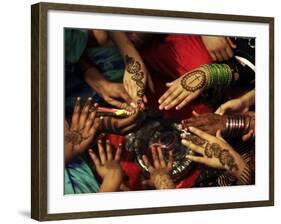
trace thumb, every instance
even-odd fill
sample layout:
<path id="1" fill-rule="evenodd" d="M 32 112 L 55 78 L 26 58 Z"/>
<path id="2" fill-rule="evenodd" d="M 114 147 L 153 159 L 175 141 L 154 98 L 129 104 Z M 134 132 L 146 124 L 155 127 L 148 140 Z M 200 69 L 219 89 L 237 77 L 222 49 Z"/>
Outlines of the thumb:
<path id="1" fill-rule="evenodd" d="M 217 138 L 224 142 L 226 142 L 224 138 L 222 136 L 221 130 L 217 130 L 216 135 Z"/>
<path id="2" fill-rule="evenodd" d="M 214 114 L 223 115 L 226 113 L 227 109 L 225 106 L 225 104 L 221 105 L 215 112 L 216 113 Z"/>

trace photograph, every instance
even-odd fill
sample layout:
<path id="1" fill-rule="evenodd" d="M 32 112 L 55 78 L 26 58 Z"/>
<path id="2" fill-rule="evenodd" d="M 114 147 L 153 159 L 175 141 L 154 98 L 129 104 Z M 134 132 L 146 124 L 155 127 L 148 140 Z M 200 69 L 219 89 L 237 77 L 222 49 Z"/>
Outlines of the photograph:
<path id="1" fill-rule="evenodd" d="M 274 206 L 274 18 L 244 15 L 214 14 L 207 12 L 190 12 L 52 3 L 39 3 L 32 6 L 31 35 L 31 136 L 31 217 L 39 221 L 52 220 L 167 213 L 267 206 Z"/>
<path id="2" fill-rule="evenodd" d="M 128 32 L 90 29 L 64 28 L 64 73 L 65 105 L 64 150 L 65 173 L 64 178 L 64 194 L 73 194 L 107 192 L 114 192 L 161 189 L 174 189 L 201 187 L 220 187 L 242 185 L 251 185 L 255 183 L 255 37 L 214 36 L 164 33 Z"/>

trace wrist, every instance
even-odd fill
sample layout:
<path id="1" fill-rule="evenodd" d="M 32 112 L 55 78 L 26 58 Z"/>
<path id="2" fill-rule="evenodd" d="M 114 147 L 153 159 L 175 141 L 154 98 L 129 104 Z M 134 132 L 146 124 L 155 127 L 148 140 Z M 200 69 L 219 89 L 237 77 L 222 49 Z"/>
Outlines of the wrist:
<path id="1" fill-rule="evenodd" d="M 172 180 L 170 176 L 171 175 L 164 173 L 166 174 L 155 173 L 157 174 L 152 175 L 152 177 L 153 183 L 156 189 L 174 189 L 175 187 L 175 185 Z"/>

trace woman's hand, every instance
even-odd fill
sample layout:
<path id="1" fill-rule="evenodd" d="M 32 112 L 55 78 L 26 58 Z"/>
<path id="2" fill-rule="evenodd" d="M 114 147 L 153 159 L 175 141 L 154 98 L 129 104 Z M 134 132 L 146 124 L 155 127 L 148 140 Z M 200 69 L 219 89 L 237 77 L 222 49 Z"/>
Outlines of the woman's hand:
<path id="1" fill-rule="evenodd" d="M 119 188 L 122 182 L 124 174 L 122 169 L 120 165 L 120 159 L 121 155 L 122 145 L 119 145 L 116 151 L 115 156 L 113 156 L 112 151 L 111 145 L 109 140 L 106 141 L 106 152 L 105 152 L 102 141 L 98 139 L 98 143 L 99 159 L 92 149 L 89 150 L 89 154 L 95 165 L 98 174 L 103 180 L 103 181 L 100 187 L 100 192 L 111 192 L 119 190 Z"/>
<path id="2" fill-rule="evenodd" d="M 176 106 L 176 109 L 179 110 L 181 109 L 191 101 L 198 97 L 203 91 L 205 88 L 207 84 L 207 80 L 209 75 L 208 71 L 201 67 L 188 73 L 180 77 L 174 81 L 170 83 L 167 83 L 167 87 L 169 87 L 169 88 L 160 98 L 158 102 L 159 102 L 160 105 L 158 109 L 163 110 L 163 109 L 168 110 Z"/>
<path id="3" fill-rule="evenodd" d="M 112 133 L 116 134 L 123 135 L 127 134 L 133 131 L 140 126 L 144 119 L 143 116 L 141 116 L 139 109 L 137 109 L 134 114 L 130 115 L 130 116 L 125 118 L 109 117 L 101 117 L 101 121 L 100 130 L 101 132 Z"/>
<path id="4" fill-rule="evenodd" d="M 202 40 L 205 46 L 213 60 L 214 61 L 222 61 L 227 60 L 233 57 L 233 48 L 236 48 L 236 46 L 229 37 L 217 36 L 201 36 Z"/>
<path id="5" fill-rule="evenodd" d="M 197 116 L 184 120 L 181 122 L 184 129 L 188 129 L 188 127 L 195 127 L 212 135 L 216 135 L 217 130 L 221 130 L 223 133 L 223 131 L 226 127 L 226 116 L 222 116 L 215 114 L 211 113 L 207 113 L 205 114 L 197 115 Z"/>
<path id="6" fill-rule="evenodd" d="M 159 147 L 154 147 L 153 149 L 152 147 L 153 167 L 150 163 L 146 155 L 143 155 L 142 158 L 144 162 L 147 167 L 150 174 L 150 179 L 142 182 L 144 184 L 152 186 L 153 186 L 157 189 L 170 189 L 175 188 L 175 186 L 170 176 L 170 173 L 172 169 L 173 160 L 173 156 L 172 151 L 169 151 L 169 156 L 168 161 L 166 164 L 161 148 Z"/>
<path id="7" fill-rule="evenodd" d="M 197 156 L 189 155 L 186 158 L 192 161 L 204 164 L 210 167 L 215 168 L 227 170 L 230 174 L 247 184 L 250 182 L 251 178 L 249 167 L 239 154 L 222 138 L 220 130 L 217 133 L 216 137 L 209 134 L 198 129 L 193 127 L 189 127 L 189 131 L 195 135 L 182 134 L 182 144 L 189 148 L 198 154 Z"/>
<path id="8" fill-rule="evenodd" d="M 90 145 L 94 138 L 96 132 L 100 124 L 99 119 L 95 119 L 96 113 L 97 104 L 92 105 L 93 103 L 91 98 L 89 98 L 83 108 L 81 110 L 80 99 L 78 96 L 74 109 L 71 121 L 70 127 L 65 120 L 64 130 L 64 134 L 65 156 L 65 162 L 67 163 L 85 151 Z M 90 107 L 94 107 L 93 108 L 92 112 L 89 111 Z"/>
<path id="9" fill-rule="evenodd" d="M 223 104 L 217 109 L 215 113 L 221 115 L 223 115 L 229 113 L 246 113 L 249 109 L 251 106 L 255 104 L 255 90 L 251 90 L 242 96 L 238 98 L 230 100 Z"/>

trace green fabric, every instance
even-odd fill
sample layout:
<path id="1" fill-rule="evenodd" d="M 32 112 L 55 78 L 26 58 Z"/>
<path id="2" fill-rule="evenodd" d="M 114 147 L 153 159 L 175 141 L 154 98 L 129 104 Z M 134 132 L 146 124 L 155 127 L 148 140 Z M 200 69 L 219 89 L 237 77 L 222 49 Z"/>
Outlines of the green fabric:
<path id="1" fill-rule="evenodd" d="M 85 49 L 87 45 L 88 37 L 88 31 L 83 29 L 73 29 L 67 28 L 64 30 L 65 52 L 65 61 L 70 64 L 74 64 L 78 62 Z"/>
<path id="2" fill-rule="evenodd" d="M 91 193 L 93 193 L 99 192 L 99 185 L 93 173 L 86 160 L 85 155 L 83 155 L 78 157 L 75 161 L 67 165 L 66 165 L 64 173 L 64 193 L 67 194 Z"/>
<path id="3" fill-rule="evenodd" d="M 91 63 L 95 65 L 104 75 L 107 80 L 117 82 L 121 82 L 123 81 L 124 69 L 124 64 L 123 59 L 118 49 L 114 46 L 98 46 L 94 48 L 88 48 L 86 51 L 87 56 Z"/>

